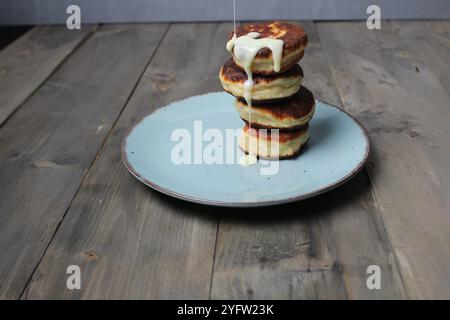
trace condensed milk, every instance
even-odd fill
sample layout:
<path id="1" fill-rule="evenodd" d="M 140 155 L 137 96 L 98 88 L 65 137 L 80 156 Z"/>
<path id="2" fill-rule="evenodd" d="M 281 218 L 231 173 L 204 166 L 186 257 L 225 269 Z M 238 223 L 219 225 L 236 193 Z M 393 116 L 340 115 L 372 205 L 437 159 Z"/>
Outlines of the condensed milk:
<path id="1" fill-rule="evenodd" d="M 245 81 L 243 86 L 244 96 L 248 107 L 249 121 L 249 134 L 251 129 L 251 113 L 253 90 L 254 85 L 253 74 L 251 68 L 253 62 L 260 49 L 269 48 L 272 52 L 274 72 L 279 72 L 281 67 L 281 61 L 284 43 L 282 39 L 266 38 L 257 38 L 261 35 L 257 32 L 251 32 L 246 35 L 237 37 L 235 31 L 233 37 L 226 43 L 226 49 L 234 54 L 234 57 L 244 69 L 248 79 Z M 240 160 L 241 164 L 246 166 L 256 164 L 257 160 L 256 156 L 249 153 L 248 155 L 244 155 Z"/>

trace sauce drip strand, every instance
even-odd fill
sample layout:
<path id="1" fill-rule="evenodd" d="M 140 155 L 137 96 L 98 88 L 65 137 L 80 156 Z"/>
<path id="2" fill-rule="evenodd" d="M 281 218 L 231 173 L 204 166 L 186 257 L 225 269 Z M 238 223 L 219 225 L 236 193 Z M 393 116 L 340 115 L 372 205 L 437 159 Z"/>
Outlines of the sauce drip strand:
<path id="1" fill-rule="evenodd" d="M 260 49 L 267 48 L 271 49 L 273 60 L 273 67 L 275 72 L 279 72 L 281 68 L 281 61 L 284 43 L 282 39 L 264 38 L 257 39 L 261 35 L 257 32 L 251 32 L 246 35 L 238 37 L 234 31 L 233 37 L 226 43 L 226 49 L 230 52 L 234 53 L 234 57 L 237 61 L 244 69 L 248 78 L 244 83 L 243 87 L 244 95 L 247 104 L 249 116 L 249 122 L 248 135 L 250 138 L 251 122 L 251 113 L 253 90 L 254 85 L 253 76 L 251 68 L 253 62 Z M 256 156 L 250 153 L 240 160 L 242 165 L 251 165 L 257 162 Z"/>

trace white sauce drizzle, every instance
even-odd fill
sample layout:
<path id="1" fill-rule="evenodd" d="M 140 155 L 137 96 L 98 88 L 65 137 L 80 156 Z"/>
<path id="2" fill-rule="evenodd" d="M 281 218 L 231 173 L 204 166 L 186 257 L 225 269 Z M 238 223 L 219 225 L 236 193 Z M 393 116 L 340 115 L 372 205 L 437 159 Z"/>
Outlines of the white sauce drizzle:
<path id="1" fill-rule="evenodd" d="M 281 63 L 284 41 L 280 39 L 266 38 L 256 39 L 261 35 L 257 32 L 251 32 L 243 36 L 237 37 L 234 29 L 233 37 L 226 43 L 226 49 L 230 52 L 234 53 L 234 57 L 245 70 L 248 79 L 243 84 L 244 96 L 248 107 L 249 121 L 248 135 L 250 138 L 251 123 L 251 113 L 252 101 L 254 82 L 251 67 L 257 53 L 264 48 L 268 48 L 271 50 L 273 59 L 273 67 L 275 72 L 279 72 L 281 68 Z M 252 154 L 249 147 L 249 154 L 245 155 L 240 159 L 240 163 L 245 166 L 256 164 L 257 160 L 256 156 Z"/>
<path id="2" fill-rule="evenodd" d="M 243 166 L 249 166 L 253 165 L 257 163 L 257 157 L 253 154 L 249 153 L 244 155 L 240 158 L 239 163 L 240 164 Z"/>

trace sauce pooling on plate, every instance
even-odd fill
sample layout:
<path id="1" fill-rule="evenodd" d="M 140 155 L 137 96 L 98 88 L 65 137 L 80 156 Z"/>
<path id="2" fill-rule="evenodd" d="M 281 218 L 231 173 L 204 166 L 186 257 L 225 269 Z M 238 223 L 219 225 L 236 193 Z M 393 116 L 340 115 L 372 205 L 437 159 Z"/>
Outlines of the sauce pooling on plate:
<path id="1" fill-rule="evenodd" d="M 229 52 L 233 52 L 235 58 L 244 69 L 248 78 L 243 84 L 244 96 L 248 107 L 249 121 L 249 130 L 251 130 L 251 113 L 252 101 L 254 82 L 251 67 L 257 53 L 264 48 L 269 48 L 272 52 L 274 71 L 279 72 L 281 68 L 281 61 L 284 43 L 282 39 L 265 38 L 257 39 L 261 35 L 257 32 L 251 32 L 246 35 L 237 37 L 235 32 L 233 36 L 226 44 L 226 48 Z M 255 155 L 249 153 L 248 155 L 244 155 L 239 162 L 244 166 L 256 164 L 257 160 Z"/>

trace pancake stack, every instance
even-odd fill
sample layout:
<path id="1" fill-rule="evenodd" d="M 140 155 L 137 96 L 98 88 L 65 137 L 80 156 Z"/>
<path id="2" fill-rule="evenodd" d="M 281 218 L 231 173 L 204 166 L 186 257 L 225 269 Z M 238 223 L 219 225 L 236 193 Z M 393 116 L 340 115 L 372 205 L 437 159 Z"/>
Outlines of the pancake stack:
<path id="1" fill-rule="evenodd" d="M 303 71 L 298 63 L 304 55 L 304 50 L 307 44 L 307 35 L 303 28 L 299 25 L 282 22 L 273 22 L 269 23 L 259 23 L 240 26 L 235 30 L 237 38 L 252 32 L 259 32 L 259 38 L 273 38 L 283 40 L 283 50 L 279 72 L 274 72 L 274 64 L 271 50 L 267 48 L 259 49 L 251 66 L 254 81 L 251 114 L 244 98 L 244 82 L 248 79 L 244 69 L 234 56 L 221 67 L 220 78 L 224 90 L 236 97 L 235 104 L 236 109 L 245 123 L 239 145 L 244 152 L 253 154 L 261 158 L 274 158 L 285 159 L 295 157 L 299 152 L 301 148 L 309 139 L 308 124 L 314 113 L 315 101 L 313 94 L 305 87 L 301 85 L 303 77 Z M 258 129 L 279 129 L 278 144 L 271 143 L 271 131 L 267 130 L 267 135 Z M 228 41 L 232 38 L 234 33 L 230 32 Z M 251 128 L 257 130 L 248 130 L 250 124 Z M 276 148 L 278 152 L 270 152 Z"/>

